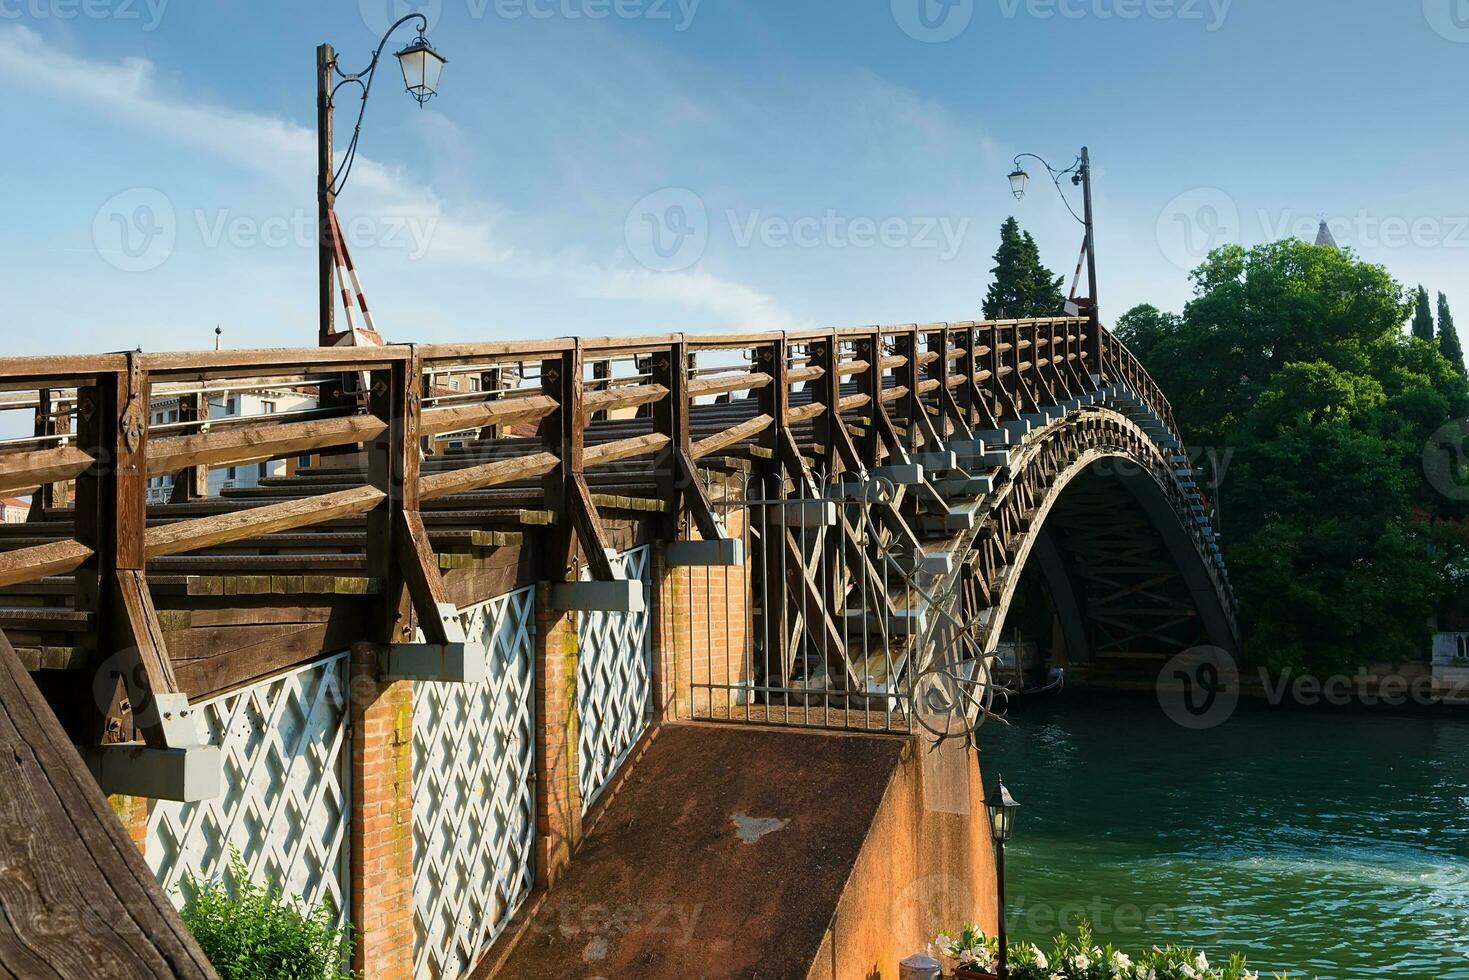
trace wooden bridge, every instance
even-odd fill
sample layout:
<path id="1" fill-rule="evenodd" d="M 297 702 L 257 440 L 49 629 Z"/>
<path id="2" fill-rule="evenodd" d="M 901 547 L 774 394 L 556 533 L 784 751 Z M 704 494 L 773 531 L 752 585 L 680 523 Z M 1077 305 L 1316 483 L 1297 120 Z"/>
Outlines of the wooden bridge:
<path id="1" fill-rule="evenodd" d="M 0 443 L 0 495 L 32 494 L 30 521 L 0 526 L 0 628 L 107 792 L 192 800 L 217 790 L 219 759 L 199 743 L 192 704 L 358 644 L 374 644 L 381 677 L 470 682 L 486 676 L 486 649 L 465 627 L 459 611 L 534 582 L 547 583 L 556 610 L 635 612 L 645 604 L 645 583 L 627 577 L 619 553 L 652 542 L 661 569 L 689 569 L 683 610 L 696 655 L 669 680 L 697 717 L 910 730 L 920 679 L 938 663 L 978 662 L 998 644 L 1024 568 L 1043 576 L 1070 658 L 1164 656 L 1198 643 L 1237 649 L 1232 593 L 1203 498 L 1164 397 L 1124 345 L 1086 317 L 713 336 L 689 335 L 472 344 L 8 358 L 0 369 L 7 407 L 34 417 L 33 435 Z M 209 408 L 244 390 L 309 395 L 294 410 L 222 415 Z M 717 624 L 722 637 L 698 640 L 700 609 L 717 592 L 736 609 Z M 211 493 L 209 472 L 250 466 L 268 475 Z M 653 588 L 655 606 L 676 601 Z"/>

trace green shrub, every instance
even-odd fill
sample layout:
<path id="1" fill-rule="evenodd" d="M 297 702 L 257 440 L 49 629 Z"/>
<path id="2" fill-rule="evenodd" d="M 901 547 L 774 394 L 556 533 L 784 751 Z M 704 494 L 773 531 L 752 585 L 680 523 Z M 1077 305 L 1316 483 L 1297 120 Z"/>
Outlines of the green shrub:
<path id="1" fill-rule="evenodd" d="M 304 911 L 295 900 L 286 900 L 278 890 L 253 883 L 238 851 L 233 854 L 229 871 L 219 879 L 200 881 L 189 874 L 180 888 L 188 896 L 182 917 L 222 980 L 338 980 L 351 977 L 349 966 L 352 946 L 349 929 L 339 925 L 333 911 L 325 905 Z"/>

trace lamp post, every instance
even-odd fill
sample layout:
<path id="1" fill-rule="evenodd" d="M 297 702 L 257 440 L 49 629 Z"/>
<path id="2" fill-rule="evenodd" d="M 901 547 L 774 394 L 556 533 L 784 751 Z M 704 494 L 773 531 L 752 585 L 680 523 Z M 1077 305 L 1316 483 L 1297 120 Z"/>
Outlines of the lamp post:
<path id="1" fill-rule="evenodd" d="M 1001 778 L 986 796 L 985 805 L 988 814 L 992 838 L 996 848 L 996 867 L 998 890 L 998 975 L 1002 980 L 1008 979 L 1008 961 L 1005 886 L 1005 846 L 1012 834 L 1019 805 L 1011 795 Z"/>
<path id="2" fill-rule="evenodd" d="M 1095 252 L 1095 230 L 1092 199 L 1091 168 L 1088 148 L 1084 146 L 1075 162 L 1065 170 L 1056 170 L 1044 158 L 1032 153 L 1023 153 L 1015 156 L 1014 169 L 1009 176 L 1012 193 L 1017 200 L 1024 197 L 1029 176 L 1021 164 L 1022 158 L 1031 158 L 1039 162 L 1046 169 L 1068 210 L 1085 229 L 1084 249 L 1087 262 L 1090 295 L 1088 307 L 1092 327 L 1088 336 L 1088 352 L 1091 358 L 1089 370 L 1100 371 L 1100 320 L 1098 306 Z M 1060 179 L 1069 176 L 1074 186 L 1081 186 L 1083 193 L 1083 214 L 1078 215 L 1061 188 Z"/>
<path id="3" fill-rule="evenodd" d="M 360 72 L 350 73 L 341 70 L 334 47 L 326 43 L 317 47 L 318 218 L 319 296 L 319 345 L 330 346 L 334 335 L 333 303 L 334 253 L 331 244 L 330 214 L 355 161 L 367 101 L 380 59 L 390 37 L 405 23 L 418 20 L 417 37 L 395 54 L 402 71 L 406 91 L 422 106 L 436 95 L 440 74 L 447 60 L 431 47 L 426 37 L 428 21 L 424 14 L 414 13 L 403 17 L 390 26 L 381 39 L 367 68 Z M 351 138 L 340 167 L 334 164 L 333 141 L 333 121 L 336 95 L 342 87 L 356 84 L 362 90 L 359 111 Z"/>

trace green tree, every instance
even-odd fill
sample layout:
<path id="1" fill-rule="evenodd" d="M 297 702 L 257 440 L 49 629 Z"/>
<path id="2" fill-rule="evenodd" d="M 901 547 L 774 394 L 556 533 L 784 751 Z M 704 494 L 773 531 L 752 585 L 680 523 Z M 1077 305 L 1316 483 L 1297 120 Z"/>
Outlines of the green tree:
<path id="1" fill-rule="evenodd" d="M 1417 297 L 1412 321 L 1411 332 L 1414 337 L 1431 342 L 1435 339 L 1434 319 L 1428 293 L 1423 286 L 1419 285 L 1417 291 Z"/>
<path id="2" fill-rule="evenodd" d="M 1000 230 L 1001 243 L 995 255 L 996 266 L 991 270 L 994 277 L 983 304 L 984 319 L 1012 319 L 1055 316 L 1061 313 L 1065 300 L 1061 288 L 1063 277 L 1055 276 L 1042 265 L 1037 245 L 1030 233 L 1022 231 L 1013 216 L 1005 221 Z"/>
<path id="3" fill-rule="evenodd" d="M 1365 662 L 1408 658 L 1422 651 L 1426 622 L 1451 590 L 1465 591 L 1451 572 L 1453 561 L 1469 567 L 1469 548 L 1440 531 L 1464 517 L 1464 505 L 1443 495 L 1424 475 L 1424 447 L 1447 420 L 1469 413 L 1469 382 L 1435 344 L 1400 330 L 1414 306 L 1411 295 L 1382 268 L 1360 261 L 1351 253 L 1290 240 L 1247 249 L 1232 245 L 1214 251 L 1194 273 L 1195 295 L 1179 316 L 1142 305 L 1122 316 L 1116 328 L 1171 398 L 1185 439 L 1230 460 L 1221 489 L 1224 538 L 1251 658 L 1271 665 L 1325 671 L 1350 670 Z"/>
<path id="4" fill-rule="evenodd" d="M 1459 339 L 1446 296 L 1442 291 L 1437 294 L 1438 338 L 1440 352 L 1458 371 L 1462 375 L 1467 375 L 1463 350 Z"/>

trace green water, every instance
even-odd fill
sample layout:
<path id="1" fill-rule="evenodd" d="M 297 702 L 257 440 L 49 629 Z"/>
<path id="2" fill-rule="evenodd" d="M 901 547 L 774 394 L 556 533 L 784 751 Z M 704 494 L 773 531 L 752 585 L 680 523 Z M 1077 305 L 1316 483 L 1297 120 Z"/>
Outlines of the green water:
<path id="1" fill-rule="evenodd" d="M 1430 714 L 1307 713 L 1241 708 L 1228 723 L 1209 731 L 1188 731 L 1167 721 L 1151 698 L 1066 692 L 1062 698 L 1011 711 L 1012 728 L 987 724 L 979 737 L 987 783 L 1002 773 L 1023 808 L 1015 839 L 1007 851 L 1011 937 L 1040 941 L 1054 934 L 1058 920 L 1092 919 L 1103 941 L 1135 949 L 1166 942 L 1190 943 L 1212 951 L 1243 950 L 1254 968 L 1338 980 L 1372 977 L 1469 979 L 1469 712 L 1444 710 Z"/>

